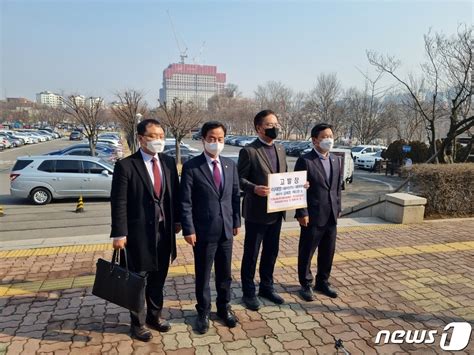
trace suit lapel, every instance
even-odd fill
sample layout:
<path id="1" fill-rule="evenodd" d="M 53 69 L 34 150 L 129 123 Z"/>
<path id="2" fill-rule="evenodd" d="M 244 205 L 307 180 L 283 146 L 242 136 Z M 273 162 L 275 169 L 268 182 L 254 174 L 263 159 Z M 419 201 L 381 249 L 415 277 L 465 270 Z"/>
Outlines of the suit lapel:
<path id="1" fill-rule="evenodd" d="M 143 182 L 151 196 L 154 197 L 153 186 L 153 184 L 150 178 L 140 151 L 139 151 L 134 154 L 134 156 L 133 163 L 139 174 Z"/>
<path id="2" fill-rule="evenodd" d="M 219 196 L 220 196 L 220 194 L 215 185 L 214 180 L 211 174 L 207 161 L 206 157 L 203 155 L 206 153 L 202 153 L 201 156 L 200 169 L 206 178 L 216 194 Z"/>
<path id="3" fill-rule="evenodd" d="M 280 174 L 281 173 L 286 172 L 286 156 L 284 153 L 283 148 L 279 145 L 275 145 L 276 149 L 278 162 L 279 166 L 278 165 Z M 285 169 L 283 168 L 284 166 L 285 168 Z"/>
<path id="4" fill-rule="evenodd" d="M 272 168 L 271 164 L 267 155 L 265 151 L 265 149 L 262 142 L 261 143 L 259 139 L 257 139 L 257 144 L 258 144 L 256 148 L 257 153 L 260 157 L 265 163 L 270 173 L 275 173 Z"/>
<path id="5" fill-rule="evenodd" d="M 338 167 L 339 160 L 338 162 L 338 157 L 331 154 L 330 154 L 329 158 L 331 162 L 331 186 L 333 186 L 333 184 L 337 184 L 338 175 L 336 171 L 336 170 L 339 166 Z"/>
<path id="6" fill-rule="evenodd" d="M 220 157 L 221 165 L 223 173 L 224 183 L 223 187 L 223 191 L 226 191 L 224 190 L 230 187 L 231 188 L 232 187 L 233 179 L 230 178 L 230 166 L 225 160 L 225 158 Z"/>
<path id="7" fill-rule="evenodd" d="M 167 167 L 165 159 L 164 160 L 163 155 L 164 154 L 160 153 L 158 155 L 160 162 L 162 170 L 162 174 L 163 174 L 165 179 L 165 183 L 163 184 L 162 184 L 164 188 L 164 191 L 162 191 L 162 197 L 167 191 L 171 191 L 171 184 L 170 169 Z"/>

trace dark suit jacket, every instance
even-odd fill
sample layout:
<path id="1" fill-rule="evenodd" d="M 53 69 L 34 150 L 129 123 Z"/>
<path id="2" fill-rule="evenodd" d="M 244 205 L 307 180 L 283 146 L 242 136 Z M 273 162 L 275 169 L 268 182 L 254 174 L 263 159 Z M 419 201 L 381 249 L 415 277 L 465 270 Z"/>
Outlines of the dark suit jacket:
<path id="1" fill-rule="evenodd" d="M 151 271 L 157 269 L 157 241 L 158 220 L 156 216 L 153 184 L 148 173 L 140 151 L 122 160 L 116 162 L 113 175 L 111 195 L 112 226 L 111 237 L 127 236 L 127 253 L 135 271 Z M 176 258 L 175 224 L 180 222 L 178 201 L 179 195 L 179 180 L 174 158 L 159 153 L 160 160 L 165 182 L 161 202 L 164 217 L 165 235 L 160 238 L 169 238 L 171 242 L 171 261 Z"/>
<path id="2" fill-rule="evenodd" d="M 240 150 L 238 162 L 238 172 L 240 179 L 240 187 L 245 194 L 243 199 L 242 214 L 246 220 L 254 223 L 269 224 L 275 223 L 283 212 L 267 213 L 267 197 L 261 197 L 254 193 L 254 189 L 256 185 L 268 185 L 267 175 L 273 173 L 282 173 L 287 172 L 286 156 L 284 147 L 279 144 L 275 144 L 277 154 L 279 170 L 274 172 L 271 165 L 264 147 L 260 140 L 256 139 L 255 141 Z"/>
<path id="3" fill-rule="evenodd" d="M 237 170 L 236 164 L 230 159 L 224 157 L 220 157 L 221 166 L 223 170 L 224 180 L 223 192 L 221 194 L 216 187 L 204 153 L 186 162 L 183 166 L 181 177 L 180 199 L 181 209 L 181 222 L 184 236 L 195 234 L 198 241 L 203 241 L 216 242 L 221 238 L 224 230 L 226 238 L 233 238 L 233 228 L 237 228 L 241 226 L 240 209 L 240 194 Z"/>
<path id="4" fill-rule="evenodd" d="M 295 218 L 309 216 L 309 226 L 325 226 L 328 222 L 330 218 L 334 218 L 334 223 L 337 223 L 337 217 L 341 209 L 341 194 L 342 178 L 341 165 L 339 159 L 336 155 L 330 153 L 329 157 L 331 164 L 331 171 L 330 182 L 327 181 L 325 171 L 318 155 L 313 149 L 309 152 L 298 159 L 295 166 L 295 171 L 307 170 L 307 178 L 310 184 L 307 195 L 308 208 L 300 209 L 296 210 Z"/>

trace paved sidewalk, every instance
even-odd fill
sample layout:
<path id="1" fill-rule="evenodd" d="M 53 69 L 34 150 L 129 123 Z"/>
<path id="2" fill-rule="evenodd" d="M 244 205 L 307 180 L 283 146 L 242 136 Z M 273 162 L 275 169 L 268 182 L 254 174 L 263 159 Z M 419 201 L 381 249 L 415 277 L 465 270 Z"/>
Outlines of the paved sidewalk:
<path id="1" fill-rule="evenodd" d="M 60 354 L 78 353 L 83 354 L 100 353 L 233 354 L 318 354 L 335 354 L 334 341 L 341 338 L 350 354 L 441 353 L 440 340 L 444 327 L 451 322 L 474 322 L 474 219 L 425 222 L 410 226 L 370 223 L 343 226 L 339 229 L 337 251 L 331 281 L 341 296 L 335 300 L 317 294 L 317 301 L 309 303 L 298 298 L 297 257 L 298 231 L 289 227 L 282 233 L 280 253 L 275 273 L 276 287 L 287 302 L 279 307 L 268 302 L 259 312 L 247 311 L 240 303 L 240 261 L 242 254 L 243 236 L 237 237 L 234 244 L 233 307 L 240 321 L 239 327 L 228 329 L 213 314 L 209 334 L 199 335 L 192 331 L 195 319 L 194 274 L 192 249 L 180 239 L 178 243 L 178 258 L 172 266 L 167 280 L 164 315 L 174 324 L 170 333 L 153 332 L 155 338 L 149 343 L 134 341 L 128 336 L 129 320 L 128 311 L 90 295 L 96 259 L 111 257 L 110 242 L 92 237 L 80 244 L 66 245 L 64 241 L 38 247 L 31 243 L 0 250 L 0 353 L 17 354 L 51 353 Z M 375 344 L 375 337 L 380 330 L 436 330 L 435 342 L 431 344 Z M 471 341 L 463 353 L 474 353 L 474 333 Z"/>

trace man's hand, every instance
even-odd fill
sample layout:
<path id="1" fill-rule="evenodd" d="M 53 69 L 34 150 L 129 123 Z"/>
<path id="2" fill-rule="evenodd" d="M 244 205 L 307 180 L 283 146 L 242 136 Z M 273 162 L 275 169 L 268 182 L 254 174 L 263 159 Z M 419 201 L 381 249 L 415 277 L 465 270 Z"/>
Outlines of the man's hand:
<path id="1" fill-rule="evenodd" d="M 309 189 L 310 185 L 309 181 L 306 181 L 305 185 L 304 183 L 304 188 L 307 189 Z"/>
<path id="2" fill-rule="evenodd" d="M 303 216 L 305 217 L 298 217 L 297 219 L 300 225 L 300 226 L 307 227 L 309 223 L 309 217 L 307 216 Z"/>
<path id="3" fill-rule="evenodd" d="M 239 226 L 238 228 L 233 228 L 233 236 L 237 236 L 239 234 L 240 230 Z"/>
<path id="4" fill-rule="evenodd" d="M 262 185 L 258 185 L 254 187 L 254 193 L 258 195 L 259 196 L 263 197 L 268 196 L 268 195 L 270 192 L 270 188 L 266 186 Z"/>
<path id="5" fill-rule="evenodd" d="M 114 250 L 119 249 L 124 249 L 126 245 L 127 240 L 125 236 L 124 238 L 120 239 L 114 239 L 112 245 Z"/>
<path id="6" fill-rule="evenodd" d="M 175 234 L 178 234 L 182 229 L 181 224 L 179 223 L 175 223 Z"/>
<path id="7" fill-rule="evenodd" d="M 196 235 L 194 234 L 190 234 L 192 235 L 184 236 L 186 242 L 192 246 L 194 247 L 196 242 Z"/>

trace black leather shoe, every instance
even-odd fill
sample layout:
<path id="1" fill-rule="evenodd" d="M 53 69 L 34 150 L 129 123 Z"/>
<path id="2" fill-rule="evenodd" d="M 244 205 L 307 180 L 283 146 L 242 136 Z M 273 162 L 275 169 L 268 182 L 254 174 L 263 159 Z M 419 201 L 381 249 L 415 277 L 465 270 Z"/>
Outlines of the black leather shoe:
<path id="1" fill-rule="evenodd" d="M 143 326 L 141 327 L 139 326 L 131 325 L 131 337 L 141 341 L 146 342 L 150 341 L 153 337 L 153 336 L 150 330 Z"/>
<path id="2" fill-rule="evenodd" d="M 167 332 L 171 329 L 171 325 L 168 321 L 161 319 L 154 319 L 146 317 L 146 324 L 151 328 L 160 332 Z"/>
<path id="3" fill-rule="evenodd" d="M 218 311 L 217 313 L 218 317 L 222 319 L 227 327 L 232 328 L 236 326 L 238 320 L 234 313 L 229 309 L 225 309 L 227 310 Z"/>
<path id="4" fill-rule="evenodd" d="M 314 288 L 314 290 L 319 292 L 329 297 L 333 298 L 337 298 L 338 296 L 337 292 L 328 285 L 328 283 L 316 283 L 316 285 Z"/>
<path id="5" fill-rule="evenodd" d="M 310 286 L 305 286 L 307 287 L 302 287 L 299 291 L 299 293 L 302 299 L 308 302 L 314 301 L 314 296 L 313 291 Z"/>
<path id="6" fill-rule="evenodd" d="M 254 296 L 250 297 L 245 296 L 241 298 L 246 308 L 253 311 L 257 311 L 259 310 L 261 305 L 260 302 L 257 297 Z"/>
<path id="7" fill-rule="evenodd" d="M 271 291 L 259 291 L 259 297 L 265 298 L 266 299 L 276 304 L 283 304 L 285 300 L 274 291 L 273 290 Z"/>
<path id="8" fill-rule="evenodd" d="M 198 316 L 196 322 L 196 331 L 201 334 L 204 334 L 208 332 L 209 328 L 209 314 L 205 313 L 201 313 L 203 314 L 198 314 Z"/>

